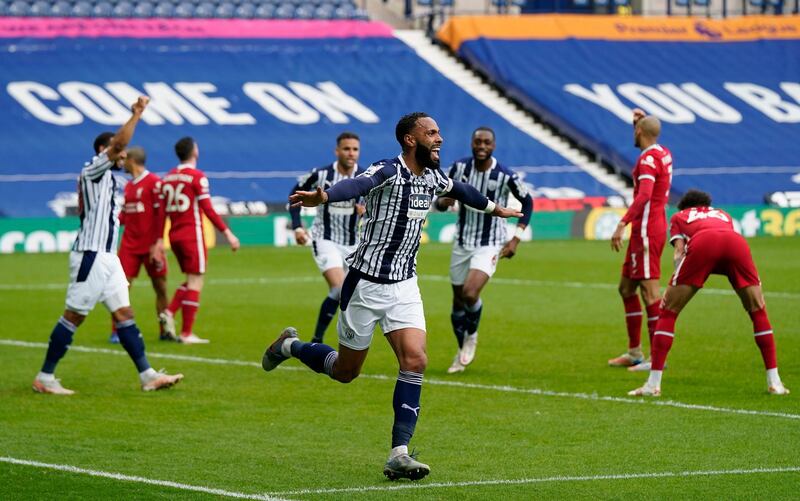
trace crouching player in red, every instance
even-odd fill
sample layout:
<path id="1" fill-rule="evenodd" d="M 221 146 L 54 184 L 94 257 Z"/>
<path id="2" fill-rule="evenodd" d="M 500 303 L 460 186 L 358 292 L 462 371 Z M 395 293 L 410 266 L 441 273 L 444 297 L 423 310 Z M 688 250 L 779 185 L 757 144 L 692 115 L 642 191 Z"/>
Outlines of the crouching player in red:
<path id="1" fill-rule="evenodd" d="M 660 396 L 662 371 L 674 338 L 677 316 L 706 281 L 711 273 L 725 275 L 736 292 L 752 321 L 755 341 L 761 352 L 766 370 L 768 393 L 782 395 L 790 393 L 779 378 L 773 332 L 765 308 L 765 303 L 759 277 L 746 241 L 742 236 L 735 232 L 731 216 L 724 211 L 711 207 L 710 194 L 695 190 L 689 190 L 678 204 L 679 212 L 672 216 L 670 232 L 674 251 L 675 270 L 665 294 L 654 334 L 651 352 L 652 366 L 647 384 L 628 393 L 633 396 Z"/>
<path id="2" fill-rule="evenodd" d="M 128 149 L 123 169 L 133 178 L 125 187 L 124 192 L 125 202 L 119 217 L 120 223 L 124 228 L 121 245 L 118 254 L 128 283 L 132 284 L 143 265 L 150 279 L 156 295 L 156 315 L 161 315 L 167 308 L 167 264 L 163 249 L 156 245 L 161 236 L 158 232 L 163 210 L 163 197 L 161 193 L 161 178 L 146 169 L 146 154 L 143 148 L 136 146 Z M 165 332 L 163 323 L 160 319 L 160 340 L 170 340 L 175 339 Z M 113 344 L 119 342 L 116 331 L 112 326 L 113 332 L 110 340 Z"/>
<path id="3" fill-rule="evenodd" d="M 182 326 L 179 341 L 185 344 L 202 344 L 210 342 L 194 334 L 192 329 L 200 304 L 199 299 L 203 286 L 207 260 L 207 252 L 202 225 L 202 214 L 205 214 L 215 227 L 224 234 L 234 252 L 240 247 L 240 241 L 227 226 L 212 206 L 208 180 L 202 171 L 197 168 L 199 153 L 198 146 L 191 137 L 185 137 L 176 142 L 175 149 L 180 165 L 170 171 L 163 179 L 162 190 L 165 206 L 165 216 L 169 216 L 171 224 L 169 235 L 170 245 L 187 279 L 177 290 L 166 310 L 161 316 L 166 332 L 173 336 L 175 332 L 174 315 L 180 310 L 182 314 Z M 163 234 L 165 220 L 163 216 L 160 226 L 160 234 Z M 163 249 L 163 243 L 159 240 L 158 247 Z"/>

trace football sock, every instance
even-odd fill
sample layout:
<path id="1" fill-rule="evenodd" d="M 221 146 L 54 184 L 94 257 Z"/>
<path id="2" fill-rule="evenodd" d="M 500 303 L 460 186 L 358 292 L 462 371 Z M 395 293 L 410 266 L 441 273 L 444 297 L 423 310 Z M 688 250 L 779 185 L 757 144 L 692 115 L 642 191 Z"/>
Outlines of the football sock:
<path id="1" fill-rule="evenodd" d="M 392 430 L 392 448 L 408 444 L 412 438 L 419 415 L 421 389 L 423 374 L 409 371 L 400 370 L 398 376 L 393 396 L 394 422 Z"/>
<path id="2" fill-rule="evenodd" d="M 451 322 L 453 329 L 455 335 L 458 343 L 459 349 L 463 346 L 463 341 L 466 334 L 466 314 L 465 310 L 461 309 L 457 309 L 453 308 L 451 315 Z"/>
<path id="3" fill-rule="evenodd" d="M 332 374 L 333 366 L 338 356 L 338 352 L 333 348 L 327 345 L 320 343 L 306 343 L 299 341 L 293 341 L 290 348 L 291 354 L 317 373 L 324 373 L 330 376 Z"/>
<path id="4" fill-rule="evenodd" d="M 192 290 L 186 290 L 181 304 L 182 316 L 182 323 L 181 336 L 189 336 L 193 331 L 193 325 L 200 305 L 199 301 L 200 295 L 200 291 Z"/>
<path id="5" fill-rule="evenodd" d="M 321 342 L 327 329 L 335 314 L 339 304 L 340 288 L 335 288 L 330 291 L 328 295 L 322 303 L 320 309 L 313 339 L 317 342 Z"/>
<path id="6" fill-rule="evenodd" d="M 661 384 L 662 376 L 662 370 L 651 370 L 648 378 L 647 385 L 653 388 L 660 388 Z"/>
<path id="7" fill-rule="evenodd" d="M 773 368 L 766 371 L 767 381 L 768 386 L 775 387 L 781 384 L 781 380 L 777 368 Z"/>
<path id="8" fill-rule="evenodd" d="M 137 369 L 140 373 L 145 371 L 151 368 L 145 354 L 145 346 L 140 332 L 134 320 L 130 319 L 116 324 L 118 334 L 120 343 L 127 352 L 136 365 Z"/>
<path id="9" fill-rule="evenodd" d="M 173 297 L 167 308 L 168 313 L 174 316 L 181 308 L 182 301 L 187 290 L 187 283 L 183 283 L 182 285 L 177 288 Z"/>
<path id="10" fill-rule="evenodd" d="M 629 342 L 629 350 L 641 347 L 641 336 L 642 312 L 639 297 L 635 294 L 623 299 L 625 318 Z"/>
<path id="11" fill-rule="evenodd" d="M 58 321 L 51 333 L 50 339 L 44 363 L 42 367 L 41 372 L 49 374 L 53 374 L 58 363 L 65 354 L 72 341 L 73 335 L 77 327 L 62 316 Z"/>
<path id="12" fill-rule="evenodd" d="M 662 371 L 664 367 L 667 356 L 673 342 L 677 313 L 668 309 L 662 309 L 656 327 L 653 338 L 653 343 L 651 349 L 651 367 L 652 371 Z"/>
<path id="13" fill-rule="evenodd" d="M 661 300 L 649 305 L 646 307 L 647 319 L 647 326 L 649 337 L 649 343 L 652 348 L 653 336 L 660 312 L 660 306 Z"/>
<path id="14" fill-rule="evenodd" d="M 776 351 L 773 333 L 765 308 L 760 309 L 749 313 L 753 324 L 755 341 L 761 352 L 766 369 L 773 369 L 777 367 Z"/>
<path id="15" fill-rule="evenodd" d="M 477 332 L 482 310 L 482 300 L 479 298 L 476 303 L 470 306 L 465 304 L 465 334 L 470 335 Z"/>

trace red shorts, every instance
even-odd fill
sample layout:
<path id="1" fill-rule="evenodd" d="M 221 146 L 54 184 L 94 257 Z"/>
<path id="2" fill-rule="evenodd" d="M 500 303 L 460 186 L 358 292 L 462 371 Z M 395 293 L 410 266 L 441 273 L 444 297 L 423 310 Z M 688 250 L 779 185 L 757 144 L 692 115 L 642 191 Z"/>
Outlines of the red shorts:
<path id="1" fill-rule="evenodd" d="M 170 241 L 171 248 L 177 259 L 183 273 L 202 274 L 206 273 L 207 256 L 207 252 L 204 241 L 190 240 L 180 240 L 178 241 Z"/>
<path id="2" fill-rule="evenodd" d="M 159 262 L 154 262 L 150 260 L 149 252 L 145 253 L 136 253 L 129 251 L 122 247 L 119 252 L 118 256 L 121 262 L 124 273 L 127 278 L 134 278 L 138 276 L 140 268 L 143 264 L 149 276 L 153 278 L 159 277 L 163 277 L 167 275 L 167 265 L 166 256 L 162 255 Z"/>
<path id="3" fill-rule="evenodd" d="M 704 285 L 710 274 L 718 274 L 727 276 L 730 283 L 734 289 L 760 285 L 760 280 L 749 249 L 745 239 L 739 234 L 729 231 L 707 231 L 695 235 L 687 245 L 685 257 L 677 264 L 676 269 L 670 281 L 670 285 L 689 285 L 700 288 Z"/>
<path id="4" fill-rule="evenodd" d="M 644 238 L 639 235 L 632 235 L 627 248 L 626 257 L 622 269 L 622 276 L 634 280 L 660 279 L 660 265 L 662 252 L 666 241 L 666 235 L 649 236 Z"/>

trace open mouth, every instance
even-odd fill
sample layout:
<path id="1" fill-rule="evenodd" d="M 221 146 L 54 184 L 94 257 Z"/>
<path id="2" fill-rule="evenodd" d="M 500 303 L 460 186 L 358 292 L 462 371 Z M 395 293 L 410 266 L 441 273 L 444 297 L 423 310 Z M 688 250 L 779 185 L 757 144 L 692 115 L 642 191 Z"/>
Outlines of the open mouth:
<path id="1" fill-rule="evenodd" d="M 431 155 L 432 159 L 438 161 L 440 158 L 440 147 L 436 146 L 431 149 Z"/>

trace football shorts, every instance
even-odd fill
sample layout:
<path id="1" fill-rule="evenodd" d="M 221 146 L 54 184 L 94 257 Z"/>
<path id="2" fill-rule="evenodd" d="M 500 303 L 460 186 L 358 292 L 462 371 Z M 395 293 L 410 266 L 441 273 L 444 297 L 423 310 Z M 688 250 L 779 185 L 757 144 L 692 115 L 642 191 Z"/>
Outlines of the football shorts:
<path id="1" fill-rule="evenodd" d="M 353 253 L 356 249 L 357 245 L 349 246 L 342 245 L 329 240 L 322 239 L 312 240 L 312 252 L 318 269 L 323 273 L 329 269 L 340 268 L 347 269 L 347 265 L 345 260 L 347 256 Z"/>
<path id="2" fill-rule="evenodd" d="M 207 257 L 207 251 L 204 241 L 200 240 L 178 240 L 170 243 L 171 248 L 177 259 L 180 267 L 183 273 L 202 274 L 206 273 Z"/>
<path id="3" fill-rule="evenodd" d="M 119 257 L 126 277 L 130 278 L 134 278 L 138 276 L 141 266 L 144 266 L 147 273 L 152 278 L 167 276 L 167 263 L 166 256 L 162 254 L 160 261 L 154 262 L 150 260 L 149 252 L 145 253 L 136 253 L 128 251 L 121 247 L 119 253 Z"/>
<path id="4" fill-rule="evenodd" d="M 660 279 L 660 271 L 661 257 L 666 239 L 666 235 L 656 235 L 644 237 L 640 235 L 633 234 L 628 244 L 625 260 L 623 264 L 622 271 L 623 276 L 632 280 L 639 280 Z"/>
<path id="5" fill-rule="evenodd" d="M 470 250 L 456 244 L 452 248 L 450 267 L 450 280 L 453 285 L 463 285 L 466 280 L 469 270 L 473 269 L 481 271 L 485 273 L 490 277 L 495 273 L 499 256 L 502 246 L 481 246 Z"/>
<path id="6" fill-rule="evenodd" d="M 726 275 L 733 289 L 739 289 L 750 286 L 760 285 L 760 280 L 748 246 L 744 238 L 739 234 L 729 231 L 706 231 L 697 234 L 691 238 L 686 247 L 686 252 L 683 258 L 678 263 L 670 281 L 670 285 L 689 285 L 700 288 L 704 285 L 710 274 Z"/>
<path id="7" fill-rule="evenodd" d="M 120 260 L 116 254 L 107 252 L 80 251 L 72 251 L 69 259 L 70 273 L 70 282 L 67 289 L 66 300 L 66 309 L 70 310 L 85 316 L 91 311 L 98 302 L 103 303 L 109 311 L 113 312 L 124 307 L 130 306 L 128 285 Z"/>

